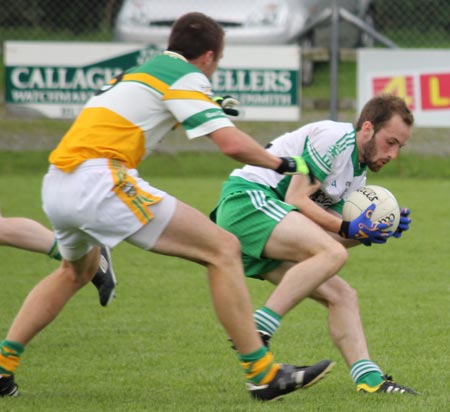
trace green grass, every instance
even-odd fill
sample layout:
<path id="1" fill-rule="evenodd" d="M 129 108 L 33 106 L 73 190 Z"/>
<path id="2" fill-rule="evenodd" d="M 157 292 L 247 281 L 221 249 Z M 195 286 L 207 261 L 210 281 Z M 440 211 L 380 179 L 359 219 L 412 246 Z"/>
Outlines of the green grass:
<path id="1" fill-rule="evenodd" d="M 441 27 L 429 27 L 426 32 L 417 28 L 417 27 L 412 26 L 409 28 L 397 28 L 384 31 L 383 35 L 384 35 L 400 47 L 411 48 L 428 48 L 432 49 L 439 48 L 446 49 L 450 47 L 450 38 L 447 30 Z M 413 39 L 415 40 L 414 44 L 410 41 Z"/>
<path id="2" fill-rule="evenodd" d="M 372 358 L 401 383 L 412 386 L 423 394 L 419 397 L 385 396 L 363 396 L 356 393 L 347 368 L 328 336 L 325 310 L 314 302 L 306 301 L 287 316 L 272 345 L 277 360 L 304 364 L 327 357 L 338 361 L 335 370 L 322 382 L 306 391 L 300 391 L 285 398 L 281 403 L 261 404 L 251 401 L 243 386 L 244 380 L 235 355 L 230 349 L 225 334 L 213 315 L 203 268 L 180 259 L 150 254 L 123 243 L 113 250 L 115 271 L 119 278 L 118 297 L 108 309 L 100 308 L 95 289 L 90 284 L 71 301 L 57 320 L 34 339 L 27 349 L 16 378 L 21 387 L 21 398 L 0 400 L 0 411 L 5 412 L 85 412 L 104 411 L 113 412 L 284 411 L 326 412 L 357 411 L 377 412 L 446 411 L 450 401 L 449 391 L 448 315 L 450 311 L 448 236 L 450 229 L 450 211 L 448 207 L 449 180 L 435 176 L 428 178 L 397 177 L 382 172 L 371 178 L 370 183 L 384 185 L 396 194 L 401 204 L 412 208 L 413 225 L 410 232 L 384 246 L 362 247 L 351 250 L 351 257 L 341 274 L 358 290 L 362 314 Z M 214 206 L 223 179 L 232 163 L 218 161 L 219 156 L 202 154 L 200 160 L 192 153 L 174 157 L 161 156 L 162 161 L 142 167 L 142 176 L 206 213 Z M 6 216 L 27 216 L 47 223 L 40 204 L 40 186 L 45 167 L 45 153 L 33 153 L 16 156 L 18 174 L 10 167 L 13 160 L 2 154 L 0 158 L 1 211 Z M 6 334 L 9 325 L 27 293 L 36 282 L 56 267 L 57 263 L 46 257 L 2 246 L 0 250 L 1 274 L 0 301 L 0 338 Z M 263 303 L 272 287 L 263 282 L 248 280 L 255 309 Z M 177 178 L 169 167 L 161 167 L 170 160 L 179 168 L 182 176 Z"/>
<path id="3" fill-rule="evenodd" d="M 159 153 L 155 155 L 150 155 L 146 160 L 142 162 L 139 168 L 142 174 L 160 177 L 173 177 L 218 176 L 225 177 L 234 167 L 239 167 L 239 163 L 217 152 L 188 151 L 181 154 L 165 153 Z M 450 179 L 450 170 L 448 166 L 448 157 L 442 156 L 430 156 L 402 153 L 399 158 L 384 167 L 380 173 L 376 174 L 369 172 L 369 176 L 399 177 L 412 178 L 433 178 Z M 15 175 L 44 174 L 48 165 L 47 161 L 48 151 L 11 152 L 7 151 L 0 151 L 0 176 L 11 174 Z"/>
<path id="4" fill-rule="evenodd" d="M 313 82 L 310 86 L 302 88 L 302 98 L 313 99 L 321 99 L 328 100 L 330 97 L 330 64 L 328 63 L 320 62 L 315 64 L 314 78 Z M 338 97 L 341 99 L 356 99 L 356 62 L 339 62 L 338 69 Z"/>

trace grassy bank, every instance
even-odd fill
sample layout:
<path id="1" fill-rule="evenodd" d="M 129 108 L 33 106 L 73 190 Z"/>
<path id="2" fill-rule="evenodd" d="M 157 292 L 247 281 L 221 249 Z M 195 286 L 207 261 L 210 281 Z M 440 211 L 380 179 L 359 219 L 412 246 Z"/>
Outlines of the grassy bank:
<path id="1" fill-rule="evenodd" d="M 200 176 L 221 176 L 226 177 L 233 168 L 239 167 L 239 163 L 217 152 L 201 152 L 185 152 L 176 154 L 166 153 L 158 153 L 143 161 L 139 169 L 142 175 L 166 177 Z M 377 174 L 377 178 L 399 177 L 410 178 L 435 178 L 450 179 L 450 171 L 448 158 L 439 156 L 427 156 L 403 153 L 398 159 L 394 161 Z M 48 151 L 39 151 L 17 152 L 0 151 L 0 175 L 8 175 L 44 174 L 47 168 Z"/>

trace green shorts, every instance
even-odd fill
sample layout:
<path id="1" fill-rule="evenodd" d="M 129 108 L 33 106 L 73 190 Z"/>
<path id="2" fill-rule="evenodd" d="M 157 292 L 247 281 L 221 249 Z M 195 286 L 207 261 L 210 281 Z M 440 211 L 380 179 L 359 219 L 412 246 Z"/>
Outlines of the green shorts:
<path id="1" fill-rule="evenodd" d="M 276 225 L 291 211 L 298 209 L 294 206 L 284 202 L 269 187 L 246 181 L 242 179 L 233 179 L 226 182 L 226 194 L 221 198 L 217 207 L 211 214 L 211 218 L 221 227 L 237 236 L 241 243 L 245 276 L 258 278 L 278 266 L 282 261 L 264 258 L 261 256 L 266 243 Z M 233 186 L 236 191 L 230 190 Z"/>

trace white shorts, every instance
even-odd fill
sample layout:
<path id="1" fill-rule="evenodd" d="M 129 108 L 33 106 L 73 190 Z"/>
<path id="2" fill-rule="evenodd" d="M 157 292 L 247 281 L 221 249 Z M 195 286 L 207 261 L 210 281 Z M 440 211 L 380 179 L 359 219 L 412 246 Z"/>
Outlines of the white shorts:
<path id="1" fill-rule="evenodd" d="M 145 249 L 151 249 L 169 222 L 176 208 L 176 199 L 165 192 L 153 187 L 138 176 L 137 170 L 127 168 L 118 161 L 109 159 L 92 159 L 84 162 L 71 173 L 66 173 L 51 165 L 44 178 L 42 189 L 43 208 L 53 226 L 61 255 L 67 260 L 77 260 L 85 254 L 95 245 L 104 245 L 110 248 L 125 240 Z"/>

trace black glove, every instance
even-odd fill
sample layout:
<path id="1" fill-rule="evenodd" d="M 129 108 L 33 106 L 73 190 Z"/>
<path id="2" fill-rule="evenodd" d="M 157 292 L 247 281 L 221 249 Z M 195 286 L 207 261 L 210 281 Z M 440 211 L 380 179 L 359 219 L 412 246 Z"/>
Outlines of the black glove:
<path id="1" fill-rule="evenodd" d="M 222 109 L 227 115 L 234 116 L 239 116 L 239 111 L 235 108 L 239 105 L 239 101 L 231 96 L 227 95 L 222 97 L 221 96 L 217 96 L 213 98 L 213 101 L 220 105 Z"/>
<path id="2" fill-rule="evenodd" d="M 275 171 L 280 174 L 289 175 L 299 174 L 308 175 L 310 179 L 310 183 L 313 184 L 315 178 L 312 171 L 311 167 L 307 163 L 301 156 L 293 156 L 289 157 L 282 157 L 280 158 L 282 161 L 280 165 Z"/>

